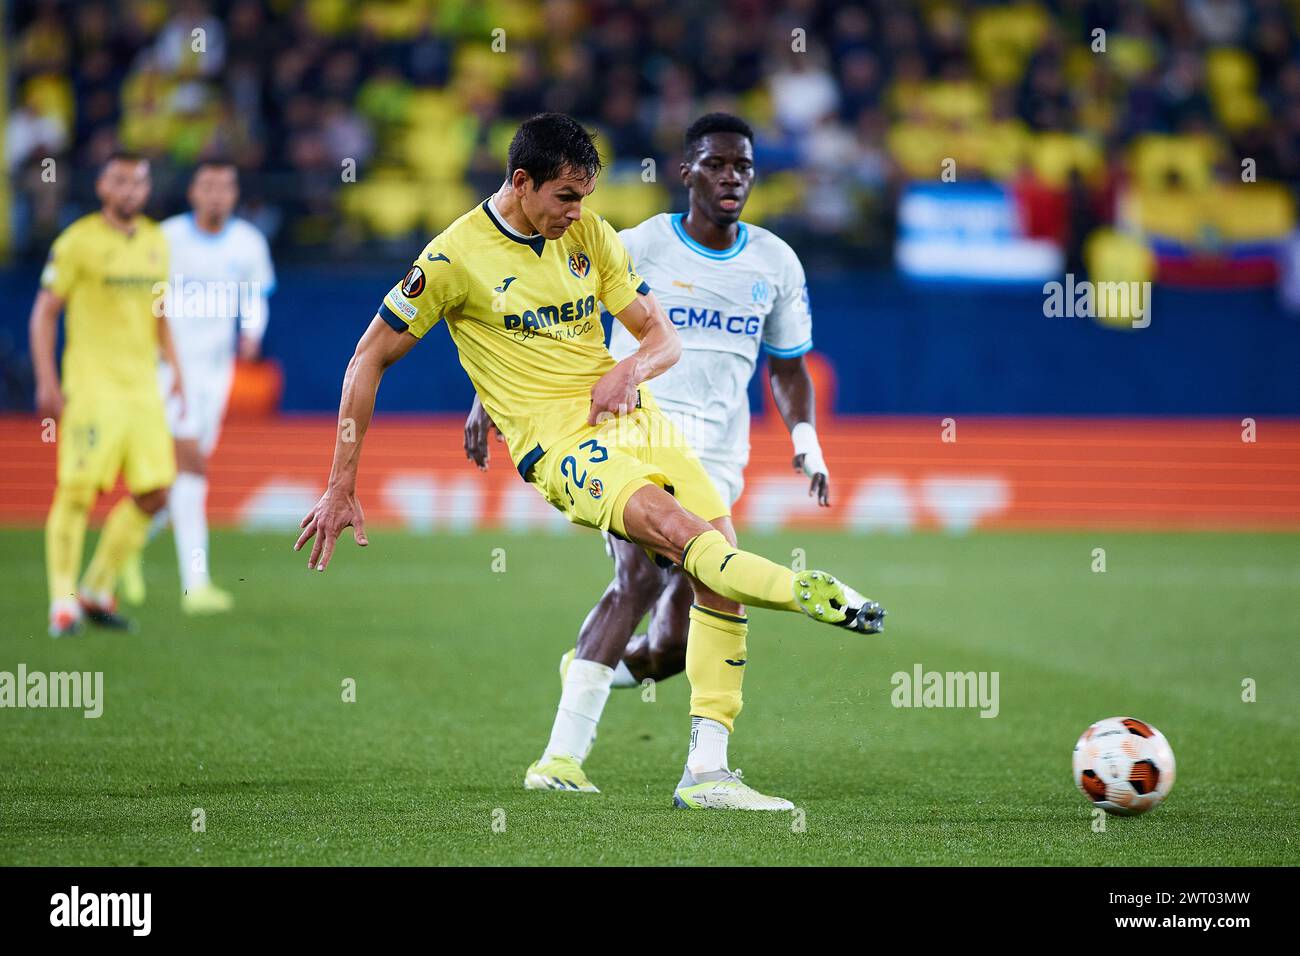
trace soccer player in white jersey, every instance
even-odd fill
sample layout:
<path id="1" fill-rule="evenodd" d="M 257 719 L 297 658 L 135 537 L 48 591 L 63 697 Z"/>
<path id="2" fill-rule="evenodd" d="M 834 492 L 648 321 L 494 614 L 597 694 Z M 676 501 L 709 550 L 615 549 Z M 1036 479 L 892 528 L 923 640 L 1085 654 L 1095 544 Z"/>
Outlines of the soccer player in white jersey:
<path id="1" fill-rule="evenodd" d="M 794 443 L 794 468 L 810 478 L 809 491 L 822 507 L 830 505 L 829 474 L 814 428 L 814 388 L 802 357 L 812 346 L 811 319 L 803 268 L 794 251 L 771 231 L 739 221 L 754 180 L 753 131 L 742 119 L 714 112 L 698 119 L 685 134 L 681 174 L 690 200 L 687 214 L 658 215 L 620 234 L 636 268 L 657 293 L 683 344 L 682 358 L 653 383 L 654 398 L 684 434 L 728 506 L 740 497 L 749 451 L 748 387 L 761 349 L 768 354 L 774 397 Z M 561 658 L 563 692 L 549 745 L 525 784 L 534 789 L 594 790 L 563 769 L 587 758 L 608 692 L 594 695 L 570 677 L 595 665 L 613 670 L 612 687 L 633 687 L 646 679 L 661 680 L 684 671 L 692 589 L 686 575 L 657 566 L 640 546 L 606 535 L 615 566 L 613 581 L 585 620 L 576 647 Z M 728 730 L 715 720 L 695 718 L 686 773 L 705 775 L 727 767 Z M 466 456 L 486 468 L 489 421 L 477 399 L 466 426 Z M 609 347 L 616 360 L 635 352 L 638 342 L 615 322 Z M 742 805 L 747 809 L 788 809 L 789 801 L 763 796 L 764 806 Z M 647 611 L 652 616 L 647 634 L 632 636 Z M 726 801 L 714 801 L 709 808 L 730 808 Z"/>
<path id="2" fill-rule="evenodd" d="M 216 446 L 233 379 L 237 337 L 239 356 L 251 361 L 259 356 L 268 318 L 267 298 L 275 288 L 275 277 L 266 239 L 256 227 L 233 214 L 239 197 L 237 172 L 233 164 L 218 159 L 199 163 L 187 192 L 192 211 L 169 218 L 161 224 L 170 246 L 172 274 L 168 315 L 182 370 L 185 402 L 169 401 L 168 414 L 175 443 L 178 472 L 167 509 L 174 532 L 182 590 L 182 608 L 189 614 L 212 614 L 232 609 L 233 596 L 212 584 L 209 573 L 209 539 L 206 513 L 208 460 Z M 164 389 L 168 382 L 168 368 L 161 368 Z"/>

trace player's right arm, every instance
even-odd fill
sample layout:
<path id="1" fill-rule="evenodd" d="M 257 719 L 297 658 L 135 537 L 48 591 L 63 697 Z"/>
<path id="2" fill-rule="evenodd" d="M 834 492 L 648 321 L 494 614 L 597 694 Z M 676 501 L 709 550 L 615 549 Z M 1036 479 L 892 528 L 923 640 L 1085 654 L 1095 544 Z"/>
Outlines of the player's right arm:
<path id="1" fill-rule="evenodd" d="M 303 530 L 294 547 L 296 552 L 315 537 L 307 568 L 324 571 L 333 553 L 335 541 L 345 528 L 352 526 L 356 543 L 361 546 L 369 544 L 364 529 L 364 516 L 355 492 L 362 441 L 371 421 L 380 380 L 387 369 L 410 350 L 418 340 L 410 331 L 398 332 L 377 316 L 371 323 L 359 341 L 344 376 L 332 468 L 327 488 L 313 509 L 300 524 Z"/>
<path id="2" fill-rule="evenodd" d="M 76 258 L 75 235 L 71 229 L 63 232 L 53 243 L 40 279 L 40 288 L 31 313 L 29 324 L 29 339 L 36 383 L 36 404 L 40 414 L 56 418 L 61 414 L 64 402 L 55 355 L 58 319 L 78 275 Z"/>
<path id="3" fill-rule="evenodd" d="M 64 402 L 55 356 L 58 318 L 65 302 L 51 290 L 42 288 L 38 294 L 32 309 L 29 324 L 29 338 L 36 385 L 36 406 L 40 415 L 57 419 L 61 414 Z"/>
<path id="4" fill-rule="evenodd" d="M 379 383 L 386 369 L 411 350 L 415 343 L 449 311 L 458 308 L 466 299 L 468 283 L 459 252 L 443 253 L 438 239 L 428 245 L 403 279 L 389 291 L 356 348 L 344 377 L 333 463 L 327 490 L 301 523 L 303 531 L 293 548 L 296 552 L 315 537 L 307 567 L 323 572 L 331 560 L 337 536 L 350 525 L 358 545 L 368 545 L 356 487 L 362 441 L 371 420 Z"/>

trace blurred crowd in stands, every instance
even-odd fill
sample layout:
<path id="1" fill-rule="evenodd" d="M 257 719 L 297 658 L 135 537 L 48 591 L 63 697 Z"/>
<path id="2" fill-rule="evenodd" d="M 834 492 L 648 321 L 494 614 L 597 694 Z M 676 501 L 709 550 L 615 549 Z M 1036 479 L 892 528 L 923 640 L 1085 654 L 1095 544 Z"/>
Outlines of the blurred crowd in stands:
<path id="1" fill-rule="evenodd" d="M 154 159 L 155 216 L 180 210 L 189 169 L 200 156 L 232 157 L 242 171 L 246 215 L 265 230 L 282 258 L 401 257 L 501 182 L 505 148 L 517 120 L 547 108 L 571 112 L 596 130 L 609 166 L 591 203 L 620 227 L 681 204 L 677 168 L 681 131 L 710 108 L 737 111 L 758 129 L 759 183 L 746 218 L 779 229 L 807 258 L 847 264 L 888 261 L 898 189 L 909 180 L 941 178 L 947 160 L 959 180 L 988 178 L 1061 198 L 1062 218 L 1049 226 L 1071 244 L 1087 229 L 1123 214 L 1116 194 L 1131 185 L 1205 196 L 1215 183 L 1240 182 L 1245 159 L 1258 181 L 1300 182 L 1300 4 L 1278 0 L 1067 0 L 1013 3 L 798 0 L 206 0 L 9 3 L 6 61 L 10 99 L 5 142 L 13 255 L 37 258 L 62 226 L 93 206 L 93 170 L 118 145 Z"/>

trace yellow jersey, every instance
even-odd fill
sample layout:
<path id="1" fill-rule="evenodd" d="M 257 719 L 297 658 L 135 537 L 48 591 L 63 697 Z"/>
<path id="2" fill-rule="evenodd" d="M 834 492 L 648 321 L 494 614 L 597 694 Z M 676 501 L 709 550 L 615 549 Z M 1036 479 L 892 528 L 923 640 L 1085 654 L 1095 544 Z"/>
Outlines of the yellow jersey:
<path id="1" fill-rule="evenodd" d="M 65 301 L 65 342 L 62 361 L 62 387 L 67 398 L 154 395 L 161 401 L 157 373 L 160 346 L 155 302 L 161 298 L 168 275 L 169 261 L 167 241 L 159 225 L 151 219 L 137 216 L 133 233 L 129 235 L 109 225 L 100 213 L 92 213 L 74 222 L 55 239 L 40 284 Z"/>
<path id="2" fill-rule="evenodd" d="M 502 433 L 522 477 L 543 454 L 551 441 L 570 434 L 586 423 L 593 384 L 616 364 L 605 345 L 599 303 L 616 315 L 649 289 L 635 271 L 623 243 L 609 224 L 588 209 L 558 240 L 522 236 L 501 219 L 488 199 L 455 221 L 425 247 L 404 278 L 387 293 L 376 315 L 394 328 L 420 337 L 444 318 L 463 365 L 489 415 Z"/>

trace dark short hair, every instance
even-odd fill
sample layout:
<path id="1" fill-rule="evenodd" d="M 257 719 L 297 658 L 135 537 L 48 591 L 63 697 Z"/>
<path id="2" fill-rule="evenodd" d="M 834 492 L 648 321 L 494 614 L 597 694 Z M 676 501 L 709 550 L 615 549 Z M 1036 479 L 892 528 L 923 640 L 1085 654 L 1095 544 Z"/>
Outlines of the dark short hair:
<path id="1" fill-rule="evenodd" d="M 516 170 L 522 169 L 532 181 L 535 189 L 548 181 L 557 178 L 567 167 L 592 179 L 599 173 L 602 164 L 590 133 L 572 117 L 558 112 L 548 112 L 534 116 L 520 124 L 509 146 L 507 174 L 511 178 Z"/>
<path id="2" fill-rule="evenodd" d="M 715 133 L 733 133 L 741 135 L 748 139 L 752 145 L 754 141 L 753 129 L 742 119 L 732 114 L 721 112 L 711 112 L 696 119 L 685 132 L 683 143 L 683 156 L 691 157 L 705 136 Z"/>
<path id="3" fill-rule="evenodd" d="M 114 162 L 123 162 L 132 163 L 147 162 L 146 157 L 138 153 L 132 151 L 121 149 L 115 149 L 105 160 L 100 167 L 99 171 L 99 175 L 103 175 Z"/>
<path id="4" fill-rule="evenodd" d="M 201 159 L 197 162 L 192 174 L 191 181 L 197 178 L 200 173 L 206 169 L 230 169 L 238 174 L 237 166 L 233 160 L 225 157 L 215 156 Z"/>

